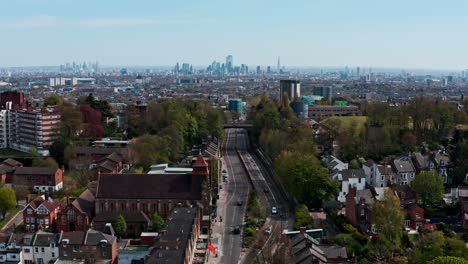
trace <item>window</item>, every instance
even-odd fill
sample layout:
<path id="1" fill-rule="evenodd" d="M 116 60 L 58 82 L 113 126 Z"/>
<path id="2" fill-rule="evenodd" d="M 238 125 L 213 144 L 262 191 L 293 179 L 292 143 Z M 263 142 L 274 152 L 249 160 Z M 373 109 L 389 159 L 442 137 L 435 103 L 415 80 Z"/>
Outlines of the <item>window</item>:
<path id="1" fill-rule="evenodd" d="M 55 258 L 55 252 L 52 252 L 51 254 L 52 258 Z"/>
<path id="2" fill-rule="evenodd" d="M 381 177 L 381 181 L 384 181 L 384 178 L 386 177 L 382 176 Z"/>
<path id="3" fill-rule="evenodd" d="M 73 246 L 73 252 L 78 252 L 79 250 L 79 246 Z"/>
<path id="4" fill-rule="evenodd" d="M 49 219 L 47 217 L 45 220 L 45 225 L 48 225 L 49 223 Z"/>
<path id="5" fill-rule="evenodd" d="M 68 256 L 68 254 L 66 250 L 63 251 L 63 256 Z"/>
<path id="6" fill-rule="evenodd" d="M 32 214 L 33 212 L 34 211 L 30 208 L 27 209 L 27 214 Z"/>
<path id="7" fill-rule="evenodd" d="M 67 214 L 68 214 L 68 221 L 72 222 L 76 221 L 75 220 L 76 215 L 74 209 L 70 209 Z"/>
<path id="8" fill-rule="evenodd" d="M 67 219 L 66 215 L 62 215 L 61 218 L 62 225 L 65 225 L 67 223 Z"/>
<path id="9" fill-rule="evenodd" d="M 83 221 L 82 222 L 82 217 L 81 216 L 77 216 L 77 224 L 80 225 L 81 225 Z"/>
<path id="10" fill-rule="evenodd" d="M 39 252 L 39 248 L 36 247 L 35 250 L 36 254 L 37 253 Z"/>
<path id="11" fill-rule="evenodd" d="M 23 251 L 26 253 L 30 253 L 30 249 L 28 248 L 23 248 Z"/>
<path id="12" fill-rule="evenodd" d="M 26 217 L 26 223 L 30 223 L 30 221 L 29 217 Z"/>
<path id="13" fill-rule="evenodd" d="M 44 264 L 44 262 L 42 258 L 38 258 L 37 261 L 38 259 L 38 264 Z"/>
<path id="14" fill-rule="evenodd" d="M 43 246 L 41 249 L 42 254 L 43 253 L 45 253 L 45 248 Z"/>
<path id="15" fill-rule="evenodd" d="M 38 209 L 38 214 L 43 214 L 44 215 L 48 214 L 48 213 L 47 209 L 42 206 Z"/>

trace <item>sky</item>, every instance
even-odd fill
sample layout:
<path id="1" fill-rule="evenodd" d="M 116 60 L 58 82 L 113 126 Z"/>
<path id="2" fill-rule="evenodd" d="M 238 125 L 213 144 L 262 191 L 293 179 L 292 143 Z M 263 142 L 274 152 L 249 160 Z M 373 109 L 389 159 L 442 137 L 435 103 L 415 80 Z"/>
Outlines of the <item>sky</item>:
<path id="1" fill-rule="evenodd" d="M 0 0 L 0 67 L 58 65 L 74 61 L 99 61 L 101 65 L 142 66 L 159 66 L 185 62 L 195 65 L 208 65 L 214 60 L 224 62 L 226 55 L 233 54 L 235 65 L 276 65 L 279 55 L 283 66 L 313 66 L 318 67 L 349 66 L 463 70 L 468 68 L 468 1 L 464 0 L 289 0 L 132 0 L 125 1 L 115 0 Z"/>

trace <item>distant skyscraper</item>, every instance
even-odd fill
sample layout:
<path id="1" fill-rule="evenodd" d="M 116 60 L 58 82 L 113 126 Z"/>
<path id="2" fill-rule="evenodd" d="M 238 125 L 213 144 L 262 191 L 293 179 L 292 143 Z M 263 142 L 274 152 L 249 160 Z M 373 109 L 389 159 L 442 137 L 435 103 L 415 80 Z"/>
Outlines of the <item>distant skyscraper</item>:
<path id="1" fill-rule="evenodd" d="M 256 74 L 259 75 L 261 74 L 261 67 L 259 66 L 257 66 L 256 70 Z"/>
<path id="2" fill-rule="evenodd" d="M 271 72 L 271 66 L 267 66 L 267 74 L 270 74 Z"/>
<path id="3" fill-rule="evenodd" d="M 283 102 L 283 97 L 285 93 L 286 93 L 290 101 L 292 102 L 300 98 L 300 81 L 294 80 L 280 80 L 280 94 L 281 102 Z"/>
<path id="4" fill-rule="evenodd" d="M 281 68 L 280 57 L 278 57 L 277 66 L 277 73 L 280 73 L 281 72 Z"/>
<path id="5" fill-rule="evenodd" d="M 228 72 L 232 72 L 233 70 L 233 57 L 232 55 L 228 55 L 226 58 L 226 68 Z"/>
<path id="6" fill-rule="evenodd" d="M 357 67 L 356 70 L 356 74 L 359 78 L 360 74 L 360 67 Z"/>

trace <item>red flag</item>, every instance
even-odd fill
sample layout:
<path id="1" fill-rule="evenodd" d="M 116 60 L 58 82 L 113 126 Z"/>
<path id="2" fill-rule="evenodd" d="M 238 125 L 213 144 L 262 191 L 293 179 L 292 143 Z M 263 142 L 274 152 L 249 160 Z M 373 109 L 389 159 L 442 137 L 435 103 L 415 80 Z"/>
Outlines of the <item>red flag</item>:
<path id="1" fill-rule="evenodd" d="M 215 246 L 210 242 L 208 244 L 209 251 L 213 254 L 215 254 L 216 250 Z"/>

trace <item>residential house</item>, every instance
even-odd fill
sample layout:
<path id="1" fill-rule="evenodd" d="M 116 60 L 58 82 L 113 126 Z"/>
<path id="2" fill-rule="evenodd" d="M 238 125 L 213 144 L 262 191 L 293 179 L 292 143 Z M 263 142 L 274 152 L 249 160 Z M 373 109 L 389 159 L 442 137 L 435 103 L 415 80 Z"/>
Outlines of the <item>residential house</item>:
<path id="1" fill-rule="evenodd" d="M 460 201 L 461 209 L 460 211 L 462 219 L 463 228 L 466 230 L 468 230 L 468 186 L 459 186 L 458 191 L 458 196 Z"/>
<path id="2" fill-rule="evenodd" d="M 328 156 L 324 156 L 322 159 L 323 164 L 327 167 L 330 173 L 335 173 L 335 172 L 344 170 L 348 169 L 348 163 L 345 163 L 335 157 L 331 155 L 326 155 Z"/>
<path id="3" fill-rule="evenodd" d="M 400 200 L 400 205 L 402 209 L 408 208 L 412 206 L 417 204 L 417 194 L 410 186 L 406 185 L 395 185 L 391 187 L 393 188 L 393 190 L 399 198 Z"/>
<path id="4" fill-rule="evenodd" d="M 196 206 L 200 206 L 204 209 L 203 214 L 210 214 L 209 207 L 210 201 L 207 184 L 208 172 L 207 163 L 202 166 L 195 162 L 193 173 L 187 174 L 101 174 L 98 179 L 95 208 L 96 214 L 92 224 L 99 230 L 107 223 L 114 223 L 119 215 L 123 215 L 127 222 L 128 226 L 128 234 L 132 236 L 137 236 L 142 232 L 147 230 L 150 224 L 151 215 L 156 212 L 163 216 L 168 216 L 173 209 L 179 205 L 186 206 L 191 205 Z M 204 232 L 208 233 L 210 221 L 201 228 Z"/>
<path id="5" fill-rule="evenodd" d="M 400 185 L 410 185 L 411 183 L 414 179 L 416 172 L 416 170 L 411 160 L 412 159 L 406 158 L 408 157 L 404 157 L 402 158 L 393 160 L 393 167 L 396 173 L 396 182 Z"/>
<path id="6" fill-rule="evenodd" d="M 319 243 L 320 242 L 304 232 L 300 232 L 299 234 L 293 236 L 290 240 L 291 251 L 294 258 L 294 263 L 299 264 L 308 264 L 315 263 L 319 264 L 334 263 L 353 263 L 353 261 L 349 258 L 347 254 L 346 247 L 335 245 L 327 245 Z"/>
<path id="7" fill-rule="evenodd" d="M 333 177 L 341 182 L 341 190 L 337 198 L 339 202 L 346 203 L 346 196 L 349 192 L 349 188 L 355 188 L 359 191 L 364 190 L 366 186 L 366 176 L 363 169 L 345 169 L 347 170 L 338 171 Z"/>
<path id="8" fill-rule="evenodd" d="M 62 170 L 58 168 L 36 167 L 16 167 L 13 177 L 13 187 L 24 187 L 29 189 L 33 189 L 37 191 L 47 192 L 51 193 L 59 190 L 63 188 Z"/>
<path id="9" fill-rule="evenodd" d="M 94 163 L 90 165 L 90 180 L 94 181 L 97 180 L 98 175 L 102 173 L 112 174 L 116 174 L 121 172 L 124 168 L 123 157 L 119 154 L 115 152 L 114 152 Z M 125 168 L 129 168 L 128 164 Z"/>
<path id="10" fill-rule="evenodd" d="M 168 217 L 164 227 L 161 231 L 162 234 L 158 242 L 155 243 L 151 256 L 147 259 L 147 263 L 161 263 L 188 264 L 193 263 L 196 242 L 200 233 L 200 219 L 201 213 L 199 208 L 181 207 L 176 207 L 173 211 L 169 217 Z"/>
<path id="11" fill-rule="evenodd" d="M 12 233 L 9 238 L 7 245 L 7 250 L 11 250 L 9 254 L 7 253 L 6 263 L 18 263 L 33 264 L 34 258 L 33 260 L 32 241 L 34 234 L 30 233 Z M 7 262 L 11 260 L 13 262 Z"/>
<path id="12" fill-rule="evenodd" d="M 62 233 L 47 233 L 42 231 L 38 231 L 35 235 L 32 245 L 33 246 L 34 264 L 45 264 L 53 262 L 58 259 L 59 255 L 59 242 L 61 238 Z"/>
<path id="13" fill-rule="evenodd" d="M 450 164 L 450 159 L 449 155 L 444 152 L 446 151 L 439 151 L 434 153 L 431 156 L 431 161 L 433 162 L 434 166 L 434 171 L 435 169 L 442 178 L 444 183 L 444 184 L 448 184 L 452 182 L 448 175 L 448 168 Z"/>
<path id="14" fill-rule="evenodd" d="M 0 182 L 5 185 L 7 186 L 11 186 L 13 181 L 13 176 L 14 172 L 17 167 L 21 167 L 24 165 L 23 164 L 13 159 L 9 158 L 0 163 Z"/>
<path id="15" fill-rule="evenodd" d="M 411 158 L 417 173 L 419 173 L 423 171 L 430 171 L 431 169 L 431 161 L 429 155 L 424 155 L 419 152 L 415 152 L 417 153 L 412 153 Z"/>
<path id="16" fill-rule="evenodd" d="M 345 216 L 349 223 L 363 232 L 368 233 L 375 233 L 375 226 L 373 223 L 372 208 L 371 210 L 372 205 L 376 200 L 380 200 L 384 198 L 384 193 L 387 188 L 373 188 L 361 190 L 356 190 L 356 188 L 350 188 L 349 192 L 346 196 L 345 211 Z"/>
<path id="17" fill-rule="evenodd" d="M 62 207 L 58 214 L 57 221 L 57 231 L 71 232 L 72 231 L 87 231 L 90 227 L 91 221 L 94 216 L 95 202 L 95 197 L 89 189 L 86 189 L 79 197 L 72 202 L 70 200 L 67 196 L 67 201 L 66 205 Z"/>
<path id="18" fill-rule="evenodd" d="M 23 221 L 25 229 L 29 232 L 33 232 L 40 229 L 54 229 L 56 224 L 57 216 L 61 206 L 60 200 L 56 199 L 52 199 L 46 195 L 42 195 L 37 197 L 31 201 L 27 200 L 28 203 L 23 210 Z"/>
<path id="19" fill-rule="evenodd" d="M 62 232 L 59 247 L 59 258 L 62 260 L 83 260 L 87 263 L 96 263 L 104 261 L 111 264 L 117 263 L 117 238 L 114 236 L 106 234 L 102 232 L 90 229 L 85 231 Z"/>
<path id="20" fill-rule="evenodd" d="M 131 156 L 129 151 L 127 147 L 89 147 L 85 146 L 83 147 L 76 147 L 73 149 L 75 156 L 69 163 L 69 166 L 76 169 L 89 169 L 90 164 L 95 164 L 109 156 L 114 153 L 119 155 L 122 159 L 123 164 L 130 166 L 131 164 Z"/>
<path id="21" fill-rule="evenodd" d="M 393 170 L 391 166 L 386 164 L 382 165 L 377 164 L 371 160 L 366 161 L 368 162 L 363 163 L 362 168 L 364 170 L 366 177 L 366 183 L 370 186 L 375 187 L 379 187 L 381 188 L 386 187 L 390 184 L 395 181 L 395 175 Z"/>

